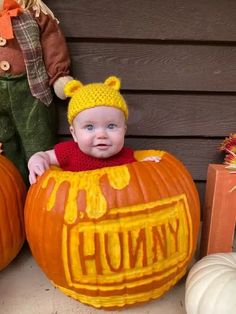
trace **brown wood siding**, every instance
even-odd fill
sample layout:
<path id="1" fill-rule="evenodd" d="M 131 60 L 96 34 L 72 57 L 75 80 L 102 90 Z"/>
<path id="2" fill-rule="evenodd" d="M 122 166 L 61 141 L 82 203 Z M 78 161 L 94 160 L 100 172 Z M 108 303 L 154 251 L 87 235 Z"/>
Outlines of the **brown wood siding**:
<path id="1" fill-rule="evenodd" d="M 232 132 L 236 131 L 236 0 L 198 0 L 173 1 L 149 0 L 145 1 L 129 0 L 117 2 L 106 0 L 89 1 L 85 0 L 48 0 L 47 4 L 59 19 L 67 40 L 72 62 L 73 75 L 85 83 L 104 80 L 108 75 L 116 75 L 122 78 L 122 92 L 129 105 L 130 113 L 126 144 L 136 149 L 160 149 L 169 151 L 182 161 L 190 171 L 197 185 L 203 204 L 208 163 L 221 163 L 224 157 L 218 150 L 221 141 Z M 66 102 L 57 101 L 58 115 L 58 140 L 68 139 L 69 135 L 66 117 Z"/>
<path id="2" fill-rule="evenodd" d="M 70 54 L 73 60 L 73 72 L 75 76 L 80 78 L 83 82 L 89 82 L 92 80 L 99 81 L 108 75 L 115 73 L 122 78 L 122 88 L 131 90 L 198 91 L 220 91 L 227 92 L 236 91 L 236 68 L 232 68 L 232 64 L 236 64 L 236 47 L 221 46 L 174 44 L 154 44 L 121 42 L 86 42 L 74 43 L 69 43 Z"/>
<path id="3" fill-rule="evenodd" d="M 68 37 L 93 38 L 118 38 L 164 40 L 231 41 L 236 40 L 236 34 L 235 30 L 236 26 L 236 8 L 234 0 L 177 0 L 122 0 L 118 2 L 107 0 L 48 0 L 46 2 L 60 20 L 65 33 Z"/>

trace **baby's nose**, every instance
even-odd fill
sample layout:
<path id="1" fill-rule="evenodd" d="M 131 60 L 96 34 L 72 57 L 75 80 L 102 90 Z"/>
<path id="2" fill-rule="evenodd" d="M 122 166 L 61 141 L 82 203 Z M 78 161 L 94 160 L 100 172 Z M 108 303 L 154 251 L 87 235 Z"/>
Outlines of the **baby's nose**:
<path id="1" fill-rule="evenodd" d="M 101 128 L 97 130 L 97 137 L 100 138 L 106 138 L 107 136 L 106 130 L 103 128 Z"/>

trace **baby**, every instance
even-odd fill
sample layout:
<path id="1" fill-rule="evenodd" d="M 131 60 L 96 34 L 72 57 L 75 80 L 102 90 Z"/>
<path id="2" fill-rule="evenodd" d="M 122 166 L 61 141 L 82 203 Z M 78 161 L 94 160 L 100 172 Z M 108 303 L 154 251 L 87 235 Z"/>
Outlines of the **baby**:
<path id="1" fill-rule="evenodd" d="M 29 180 L 31 184 L 36 183 L 36 177 L 41 175 L 52 165 L 56 165 L 67 171 L 78 171 L 93 170 L 98 168 L 116 166 L 129 163 L 136 161 L 133 150 L 129 148 L 124 147 L 124 139 L 127 127 L 126 122 L 128 118 L 128 108 L 126 103 L 119 91 L 120 87 L 120 81 L 117 77 L 111 76 L 102 83 L 94 83 L 83 86 L 81 82 L 74 80 L 69 82 L 65 87 L 65 94 L 72 99 L 69 103 L 67 116 L 70 127 L 70 131 L 73 137 L 74 141 L 63 142 L 55 145 L 54 149 L 43 152 L 39 152 L 33 155 L 28 162 L 29 174 Z M 145 160 L 159 162 L 161 157 L 155 156 L 143 159 Z"/>

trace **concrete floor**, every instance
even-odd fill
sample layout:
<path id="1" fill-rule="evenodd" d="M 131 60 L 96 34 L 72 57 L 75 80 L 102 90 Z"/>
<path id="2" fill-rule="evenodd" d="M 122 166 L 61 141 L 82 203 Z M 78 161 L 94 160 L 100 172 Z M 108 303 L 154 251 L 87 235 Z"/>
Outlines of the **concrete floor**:
<path id="1" fill-rule="evenodd" d="M 91 307 L 83 305 L 79 302 L 68 297 L 53 287 L 42 271 L 41 271 L 32 257 L 28 247 L 25 245 L 14 261 L 6 268 L 0 272 L 0 314 L 71 314 L 75 313 L 80 314 L 113 314 L 117 313 L 124 314 L 186 314 L 184 307 L 184 287 L 185 281 L 184 279 L 174 287 L 160 299 L 145 304 L 120 311 L 109 311 L 97 310 Z"/>

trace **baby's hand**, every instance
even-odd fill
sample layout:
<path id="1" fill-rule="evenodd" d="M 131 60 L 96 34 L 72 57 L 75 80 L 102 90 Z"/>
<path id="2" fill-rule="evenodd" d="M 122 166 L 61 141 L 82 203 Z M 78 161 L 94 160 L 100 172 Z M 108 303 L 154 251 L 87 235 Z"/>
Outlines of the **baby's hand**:
<path id="1" fill-rule="evenodd" d="M 36 181 L 36 177 L 39 176 L 40 176 L 49 168 L 50 164 L 50 160 L 48 155 L 44 152 L 40 152 L 31 156 L 28 163 L 29 175 L 29 181 L 31 185 L 35 183 Z"/>
<path id="2" fill-rule="evenodd" d="M 160 162 L 161 158 L 162 157 L 156 156 L 150 156 L 145 158 L 141 161 L 147 161 Z"/>

